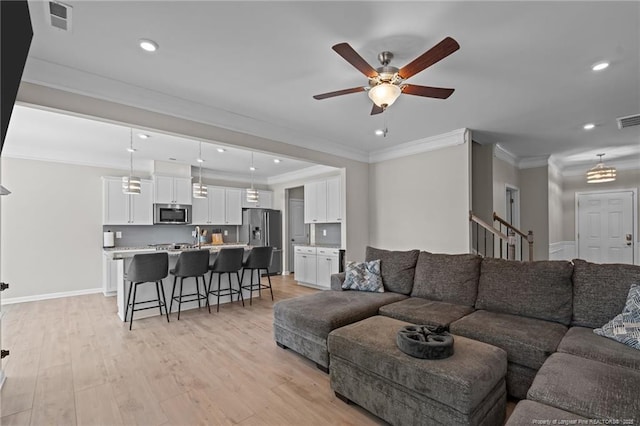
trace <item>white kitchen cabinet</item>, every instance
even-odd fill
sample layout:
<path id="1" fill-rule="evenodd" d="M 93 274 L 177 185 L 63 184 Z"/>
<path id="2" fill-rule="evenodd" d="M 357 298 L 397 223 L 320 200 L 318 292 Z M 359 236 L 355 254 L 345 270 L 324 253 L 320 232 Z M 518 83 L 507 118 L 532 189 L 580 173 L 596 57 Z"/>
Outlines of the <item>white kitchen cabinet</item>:
<path id="1" fill-rule="evenodd" d="M 123 193 L 122 188 L 122 179 L 105 177 L 103 180 L 103 225 L 153 225 L 153 183 L 148 180 L 141 180 L 141 193 L 136 195 L 128 195 Z"/>
<path id="2" fill-rule="evenodd" d="M 225 225 L 242 225 L 242 196 L 244 192 L 242 189 L 232 188 L 225 188 Z"/>
<path id="3" fill-rule="evenodd" d="M 304 187 L 305 214 L 304 223 L 326 223 L 326 208 L 327 206 L 326 201 L 327 185 L 326 181 L 319 181 L 305 184 Z"/>
<path id="4" fill-rule="evenodd" d="M 241 197 L 243 190 L 236 188 L 228 188 L 212 186 L 208 186 L 207 189 L 208 194 L 206 199 L 200 199 L 194 198 L 192 206 L 192 224 L 197 225 L 242 225 L 242 214 Z"/>
<path id="5" fill-rule="evenodd" d="M 339 249 L 329 249 L 317 248 L 316 264 L 317 262 L 316 271 L 316 285 L 323 288 L 330 289 L 331 285 L 331 275 L 339 272 Z"/>
<path id="6" fill-rule="evenodd" d="M 273 209 L 273 192 L 266 190 L 258 190 L 258 196 L 259 198 L 257 203 L 248 202 L 246 199 L 246 193 L 247 192 L 243 191 L 242 200 L 242 208 L 256 208 Z"/>
<path id="7" fill-rule="evenodd" d="M 342 182 L 340 176 L 320 181 L 308 183 L 304 185 L 304 196 L 305 206 L 304 219 L 305 223 L 313 224 L 318 223 L 340 223 L 343 219 L 343 205 Z"/>
<path id="8" fill-rule="evenodd" d="M 294 263 L 295 280 L 301 283 L 312 285 L 316 286 L 316 270 L 317 266 L 316 257 L 316 251 L 315 247 L 295 246 Z"/>
<path id="9" fill-rule="evenodd" d="M 343 212 L 342 190 L 341 179 L 338 175 L 338 177 L 327 179 L 326 194 L 327 192 L 326 201 L 326 222 L 331 223 L 342 222 L 343 215 L 342 210 Z"/>
<path id="10" fill-rule="evenodd" d="M 113 296 L 117 293 L 118 277 L 122 277 L 124 273 L 123 269 L 124 265 L 123 259 L 114 259 L 108 255 L 103 255 L 103 284 L 102 288 L 104 296 Z"/>
<path id="11" fill-rule="evenodd" d="M 192 204 L 192 199 L 191 178 L 187 178 L 155 175 L 153 179 L 154 183 L 154 202 L 160 204 Z"/>

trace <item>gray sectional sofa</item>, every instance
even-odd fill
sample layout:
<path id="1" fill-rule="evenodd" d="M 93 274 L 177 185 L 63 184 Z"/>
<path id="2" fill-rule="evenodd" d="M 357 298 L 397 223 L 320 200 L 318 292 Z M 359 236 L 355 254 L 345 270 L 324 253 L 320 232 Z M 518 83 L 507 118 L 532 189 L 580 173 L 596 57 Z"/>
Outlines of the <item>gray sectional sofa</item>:
<path id="1" fill-rule="evenodd" d="M 508 395 L 522 400 L 507 424 L 531 424 L 535 419 L 631 418 L 640 423 L 640 351 L 593 333 L 592 329 L 603 325 L 622 311 L 631 284 L 640 282 L 640 267 L 631 265 L 599 265 L 580 260 L 521 262 L 484 258 L 472 254 L 451 255 L 412 251 L 387 251 L 368 247 L 365 260 L 381 259 L 381 271 L 385 293 L 373 293 L 341 290 L 344 274 L 332 276 L 332 290 L 278 302 L 273 310 L 275 339 L 279 346 L 292 349 L 312 360 L 323 370 L 330 369 L 329 336 L 334 330 L 379 315 L 410 323 L 446 326 L 453 334 L 495 346 L 505 351 L 507 359 L 506 384 Z"/>

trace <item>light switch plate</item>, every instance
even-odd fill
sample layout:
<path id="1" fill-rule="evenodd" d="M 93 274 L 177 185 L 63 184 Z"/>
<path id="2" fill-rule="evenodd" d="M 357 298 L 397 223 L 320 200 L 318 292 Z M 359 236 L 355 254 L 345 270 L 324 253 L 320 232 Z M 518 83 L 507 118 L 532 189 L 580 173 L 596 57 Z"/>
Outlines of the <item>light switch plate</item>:
<path id="1" fill-rule="evenodd" d="M 122 232 L 118 231 L 115 234 L 115 238 L 119 239 L 122 238 Z"/>
<path id="2" fill-rule="evenodd" d="M 322 232 L 323 236 L 327 237 L 325 236 L 327 236 L 327 232 L 326 229 L 323 229 Z"/>
<path id="3" fill-rule="evenodd" d="M 224 230 L 224 236 L 228 236 L 228 230 Z"/>

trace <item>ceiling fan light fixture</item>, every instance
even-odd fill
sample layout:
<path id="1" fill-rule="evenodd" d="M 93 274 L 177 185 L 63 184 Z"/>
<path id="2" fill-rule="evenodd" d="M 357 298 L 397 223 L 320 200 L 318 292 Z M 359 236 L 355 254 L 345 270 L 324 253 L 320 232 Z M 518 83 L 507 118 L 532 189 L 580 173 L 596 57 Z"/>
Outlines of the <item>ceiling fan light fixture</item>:
<path id="1" fill-rule="evenodd" d="M 378 106 L 382 108 L 386 108 L 392 105 L 401 94 L 401 90 L 399 86 L 389 83 L 381 83 L 369 89 L 368 95 L 371 100 Z"/>
<path id="2" fill-rule="evenodd" d="M 616 180 L 616 169 L 613 167 L 605 166 L 602 160 L 603 154 L 598 154 L 598 157 L 600 157 L 598 164 L 594 167 L 588 170 L 586 174 L 587 178 L 587 183 L 600 183 L 611 182 Z"/>

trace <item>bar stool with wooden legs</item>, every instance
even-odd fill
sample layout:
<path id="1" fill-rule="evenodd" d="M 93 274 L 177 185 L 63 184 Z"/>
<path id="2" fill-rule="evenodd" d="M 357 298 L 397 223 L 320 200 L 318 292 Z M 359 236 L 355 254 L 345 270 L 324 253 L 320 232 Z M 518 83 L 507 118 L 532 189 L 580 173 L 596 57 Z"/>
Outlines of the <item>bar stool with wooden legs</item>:
<path id="1" fill-rule="evenodd" d="M 181 307 L 182 303 L 198 301 L 198 307 L 202 308 L 201 301 L 207 301 L 206 286 L 205 276 L 208 271 L 210 250 L 194 250 L 190 251 L 183 251 L 179 256 L 174 269 L 169 271 L 174 277 L 171 301 L 169 310 L 171 313 L 174 300 L 178 303 L 178 320 L 180 319 Z M 195 293 L 183 294 L 183 282 L 185 278 L 195 278 L 196 282 Z M 178 296 L 175 295 L 177 281 L 180 277 L 180 291 Z M 202 278 L 203 292 L 200 292 L 199 282 L 199 278 Z M 183 297 L 192 297 L 188 299 L 183 299 Z"/>
<path id="2" fill-rule="evenodd" d="M 220 296 L 230 295 L 230 301 L 233 302 L 233 294 L 239 294 L 238 300 L 242 299 L 242 304 L 244 307 L 244 301 L 239 272 L 242 268 L 244 253 L 244 248 L 226 248 L 220 250 L 212 265 L 209 266 L 210 274 L 209 286 L 207 292 L 207 296 L 210 294 L 217 296 L 217 305 L 216 312 L 219 312 Z M 228 288 L 221 288 L 221 278 L 223 274 L 227 274 L 228 278 Z M 212 281 L 214 273 L 218 274 L 218 284 L 217 289 L 211 289 Z M 238 290 L 234 289 L 232 285 L 231 274 L 235 273 L 238 283 Z"/>
<path id="3" fill-rule="evenodd" d="M 252 248 L 247 258 L 244 262 L 241 280 L 240 282 L 243 283 L 244 275 L 245 270 L 250 270 L 250 283 L 246 285 L 242 285 L 242 289 L 248 289 L 250 293 L 250 305 L 252 305 L 252 296 L 255 289 L 259 290 L 259 297 L 261 297 L 261 289 L 270 289 L 272 301 L 274 300 L 269 273 L 269 266 L 271 265 L 273 254 L 273 247 L 269 246 L 265 246 L 263 247 L 256 247 Z M 261 284 L 261 272 L 263 269 L 266 273 L 268 284 Z M 256 283 L 253 282 L 254 271 L 257 271 L 258 279 Z"/>
<path id="4" fill-rule="evenodd" d="M 162 307 L 164 306 L 168 323 L 169 319 L 164 288 L 162 285 L 162 279 L 166 278 L 168 274 L 168 253 L 161 253 L 139 254 L 134 255 L 124 279 L 130 282 L 124 318 L 125 322 L 131 305 L 131 313 L 129 330 L 131 330 L 134 316 L 134 312 L 158 307 L 162 316 Z M 146 283 L 155 283 L 156 289 L 157 299 L 141 301 L 136 301 L 136 294 L 138 286 Z M 147 304 L 157 302 L 157 304 L 140 308 L 136 308 L 136 304 Z M 132 290 L 133 288 L 133 301 L 131 301 Z"/>

